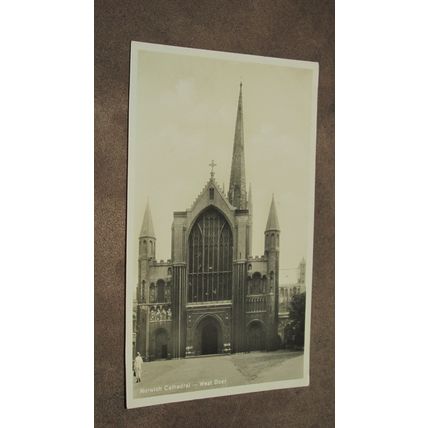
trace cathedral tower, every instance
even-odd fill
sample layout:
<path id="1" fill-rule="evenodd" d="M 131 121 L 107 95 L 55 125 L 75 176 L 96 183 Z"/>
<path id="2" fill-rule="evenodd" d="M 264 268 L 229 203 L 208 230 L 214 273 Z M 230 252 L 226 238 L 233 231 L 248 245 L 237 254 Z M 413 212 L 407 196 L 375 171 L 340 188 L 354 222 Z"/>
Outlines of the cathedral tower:
<path id="1" fill-rule="evenodd" d="M 136 334 L 136 346 L 138 351 L 148 359 L 148 335 L 146 329 L 141 327 L 144 325 L 148 326 L 148 320 L 147 305 L 149 302 L 149 291 L 150 261 L 155 259 L 156 247 L 156 240 L 149 203 L 147 201 L 142 225 L 139 237 L 139 249 L 138 272 L 137 299 L 137 322 L 138 328 Z"/>
<path id="2" fill-rule="evenodd" d="M 148 284 L 149 264 L 150 260 L 154 260 L 156 252 L 156 240 L 149 203 L 147 203 L 139 238 L 139 266 L 138 291 L 137 302 L 142 303 L 148 301 Z"/>
<path id="3" fill-rule="evenodd" d="M 274 316 L 273 325 L 270 331 L 277 332 L 279 305 L 279 252 L 280 248 L 279 244 L 280 234 L 280 229 L 274 197 L 273 194 L 269 213 L 265 231 L 265 255 L 267 259 L 267 267 L 269 288 L 272 298 L 271 303 Z M 268 340 L 270 351 L 276 347 L 276 337 L 270 337 Z"/>
<path id="4" fill-rule="evenodd" d="M 306 262 L 304 258 L 303 258 L 299 264 L 298 271 L 299 269 L 299 274 L 298 283 L 304 285 L 305 283 L 306 264 Z"/>

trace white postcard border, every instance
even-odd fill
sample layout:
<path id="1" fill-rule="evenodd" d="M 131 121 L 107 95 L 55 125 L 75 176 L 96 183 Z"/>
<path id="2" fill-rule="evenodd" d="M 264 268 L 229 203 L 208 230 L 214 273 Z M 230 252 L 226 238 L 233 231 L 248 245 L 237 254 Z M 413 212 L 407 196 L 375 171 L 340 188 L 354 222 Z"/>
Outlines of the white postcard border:
<path id="1" fill-rule="evenodd" d="M 309 196 L 312 215 L 308 223 L 309 231 L 309 240 L 306 258 L 306 277 L 307 281 L 306 292 L 305 334 L 303 377 L 297 379 L 228 387 L 171 394 L 135 399 L 133 395 L 132 350 L 132 304 L 134 284 L 128 278 L 130 259 L 126 258 L 126 311 L 125 354 L 126 404 L 128 409 L 155 405 L 208 398 L 254 392 L 308 386 L 310 377 L 310 329 L 312 298 L 312 280 L 313 258 L 314 224 L 315 190 L 316 135 L 317 113 L 317 104 L 319 65 L 315 62 L 277 58 L 217 51 L 172 46 L 132 41 L 131 46 L 130 65 L 128 151 L 128 158 L 134 156 L 132 152 L 135 129 L 136 95 L 138 63 L 137 56 L 140 51 L 147 51 L 209 58 L 243 62 L 248 62 L 309 69 L 313 71 L 312 94 L 312 121 L 311 156 L 310 183 Z M 127 235 L 126 249 L 129 255 L 129 240 Z M 128 197 L 127 202 L 127 212 L 130 212 L 130 201 Z M 128 186 L 131 181 L 128 170 Z"/>

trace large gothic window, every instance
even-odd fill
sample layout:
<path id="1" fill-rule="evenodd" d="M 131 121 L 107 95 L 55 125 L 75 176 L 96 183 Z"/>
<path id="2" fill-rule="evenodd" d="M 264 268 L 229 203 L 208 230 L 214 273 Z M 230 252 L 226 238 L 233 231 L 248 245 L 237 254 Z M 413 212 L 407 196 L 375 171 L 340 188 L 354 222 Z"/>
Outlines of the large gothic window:
<path id="1" fill-rule="evenodd" d="M 232 255 L 233 239 L 230 227 L 223 215 L 214 208 L 210 208 L 202 213 L 195 223 L 191 231 L 189 239 L 188 302 L 198 302 L 224 300 L 231 300 L 232 264 Z"/>

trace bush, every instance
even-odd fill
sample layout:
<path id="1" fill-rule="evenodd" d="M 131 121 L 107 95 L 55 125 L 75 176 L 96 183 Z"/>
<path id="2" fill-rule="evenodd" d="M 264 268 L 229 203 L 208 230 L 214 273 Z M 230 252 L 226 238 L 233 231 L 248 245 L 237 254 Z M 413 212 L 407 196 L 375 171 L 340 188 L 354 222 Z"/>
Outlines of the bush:
<path id="1" fill-rule="evenodd" d="M 285 346 L 288 348 L 298 348 L 303 349 L 304 345 L 305 319 L 305 314 L 306 292 L 294 295 L 290 301 L 289 312 L 289 319 L 285 329 L 284 335 L 285 339 Z"/>

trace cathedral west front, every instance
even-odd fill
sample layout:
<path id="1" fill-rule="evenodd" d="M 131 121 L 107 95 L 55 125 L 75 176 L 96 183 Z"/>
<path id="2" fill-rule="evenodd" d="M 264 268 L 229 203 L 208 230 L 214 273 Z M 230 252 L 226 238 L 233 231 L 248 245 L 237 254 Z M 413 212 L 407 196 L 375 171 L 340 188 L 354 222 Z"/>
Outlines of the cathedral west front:
<path id="1" fill-rule="evenodd" d="M 191 207 L 184 211 L 173 212 L 171 260 L 165 261 L 156 261 L 156 235 L 149 204 L 146 208 L 139 239 L 138 274 L 134 353 L 138 352 L 148 361 L 163 359 L 192 357 L 215 354 L 226 354 L 258 350 L 271 351 L 279 348 L 278 322 L 280 230 L 274 198 L 272 200 L 264 234 L 264 255 L 257 257 L 252 256 L 252 221 L 253 209 L 251 197 L 251 188 L 247 189 L 245 170 L 242 87 L 241 83 L 238 104 L 229 187 L 227 195 L 215 180 L 214 162 L 209 179 Z"/>

